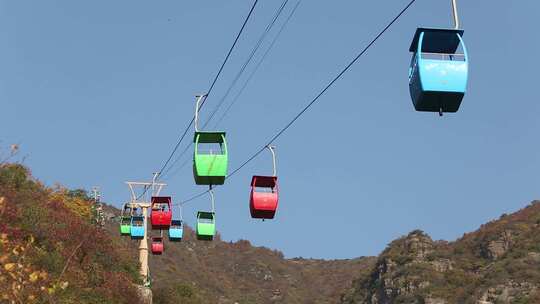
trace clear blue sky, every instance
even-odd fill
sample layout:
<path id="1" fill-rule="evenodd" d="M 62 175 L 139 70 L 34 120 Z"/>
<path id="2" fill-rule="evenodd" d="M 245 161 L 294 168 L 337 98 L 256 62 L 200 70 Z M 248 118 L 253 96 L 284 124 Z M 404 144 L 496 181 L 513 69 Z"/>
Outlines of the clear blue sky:
<path id="1" fill-rule="evenodd" d="M 470 55 L 469 89 L 459 113 L 440 118 L 435 114 L 414 112 L 406 85 L 410 42 L 417 26 L 447 27 L 451 25 L 450 0 L 418 0 L 405 16 L 314 106 L 276 142 L 282 195 L 276 220 L 263 222 L 250 219 L 248 208 L 250 175 L 270 173 L 270 156 L 266 152 L 216 191 L 218 228 L 226 240 L 248 239 L 255 244 L 282 250 L 289 257 L 344 258 L 378 254 L 391 240 L 419 227 L 437 239 L 454 239 L 505 212 L 515 211 L 540 196 L 540 182 L 538 77 L 540 45 L 538 37 L 540 2 L 531 0 L 497 2 L 485 0 L 459 1 L 463 28 Z M 163 162 L 193 113 L 194 95 L 207 89 L 250 7 L 252 1 L 5 1 L 0 1 L 0 139 L 3 145 L 19 143 L 35 176 L 50 185 L 58 182 L 73 187 L 101 186 L 105 200 L 118 206 L 129 198 L 125 179 L 147 179 Z M 237 166 L 287 123 L 409 0 L 321 1 L 306 0 L 222 125 L 228 131 L 231 169 Z M 261 1 L 203 112 L 203 118 L 218 102 L 281 1 Z M 205 189 L 195 185 L 188 165 L 168 181 L 167 191 L 177 201 Z M 197 210 L 209 208 L 208 196 L 186 205 L 185 219 L 192 224 Z"/>

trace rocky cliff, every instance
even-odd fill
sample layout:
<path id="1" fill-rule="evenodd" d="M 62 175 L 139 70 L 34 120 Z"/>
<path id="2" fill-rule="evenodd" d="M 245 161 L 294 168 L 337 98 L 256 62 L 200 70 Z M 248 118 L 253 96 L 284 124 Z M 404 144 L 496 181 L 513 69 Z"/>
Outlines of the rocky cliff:
<path id="1" fill-rule="evenodd" d="M 369 304 L 410 303 L 427 304 L 466 303 L 486 304 L 507 303 L 540 303 L 540 294 L 538 290 L 540 286 L 540 202 L 535 201 L 530 206 L 511 215 L 503 215 L 500 219 L 481 226 L 479 230 L 465 235 L 454 242 L 434 241 L 426 234 L 418 229 L 403 237 L 392 242 L 377 259 L 371 270 L 359 276 L 355 281 L 352 288 L 342 296 L 342 304 L 358 303 Z"/>

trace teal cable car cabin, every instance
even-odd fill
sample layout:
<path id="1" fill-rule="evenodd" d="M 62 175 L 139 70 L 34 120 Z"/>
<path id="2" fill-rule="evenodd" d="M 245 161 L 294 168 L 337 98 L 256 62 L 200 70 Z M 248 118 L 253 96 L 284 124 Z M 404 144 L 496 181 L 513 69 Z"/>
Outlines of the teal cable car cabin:
<path id="1" fill-rule="evenodd" d="M 170 241 L 181 241 L 181 240 L 183 236 L 183 224 L 182 220 L 172 220 L 171 225 L 168 230 L 169 238 Z"/>
<path id="2" fill-rule="evenodd" d="M 418 28 L 411 43 L 410 50 L 413 54 L 409 71 L 409 91 L 416 111 L 438 112 L 441 116 L 444 112 L 457 112 L 465 95 L 468 79 L 468 54 L 462 38 L 464 31 L 459 29 L 446 29 Z"/>
<path id="3" fill-rule="evenodd" d="M 131 226 L 130 228 L 131 238 L 136 239 L 140 239 L 144 237 L 145 228 L 144 225 L 144 217 L 142 216 L 132 216 L 131 219 Z"/>

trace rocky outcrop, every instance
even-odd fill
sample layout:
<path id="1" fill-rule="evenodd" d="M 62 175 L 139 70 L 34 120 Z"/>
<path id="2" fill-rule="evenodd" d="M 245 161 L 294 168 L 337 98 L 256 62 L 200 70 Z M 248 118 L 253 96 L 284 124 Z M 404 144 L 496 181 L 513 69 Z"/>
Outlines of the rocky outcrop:
<path id="1" fill-rule="evenodd" d="M 476 304 L 508 304 L 515 303 L 520 300 L 526 299 L 535 294 L 538 289 L 538 287 L 528 282 L 516 282 L 511 280 L 503 284 L 498 285 L 486 289 Z"/>
<path id="2" fill-rule="evenodd" d="M 418 229 L 403 237 L 392 242 L 378 258 L 376 263 L 369 273 L 364 274 L 354 281 L 353 288 L 342 296 L 342 304 L 390 304 L 395 303 L 418 304 L 439 304 L 462 303 L 491 304 L 540 303 L 540 233 L 540 203 L 534 201 L 530 206 L 516 213 L 508 215 L 484 225 L 477 231 L 466 234 L 455 242 L 434 241 L 426 234 Z"/>
<path id="3" fill-rule="evenodd" d="M 513 236 L 511 230 L 503 230 L 500 234 L 495 240 L 488 241 L 487 244 L 482 245 L 482 255 L 487 258 L 491 260 L 495 260 L 503 256 L 510 248 L 512 244 Z"/>
<path id="4" fill-rule="evenodd" d="M 430 237 L 422 231 L 417 230 L 410 233 L 404 240 L 405 249 L 408 255 L 414 257 L 416 261 L 424 261 L 428 255 L 432 253 L 434 247 L 434 243 Z"/>
<path id="5" fill-rule="evenodd" d="M 442 258 L 441 259 L 430 261 L 430 263 L 435 270 L 442 273 L 447 272 L 453 270 L 452 262 L 450 259 L 446 259 Z"/>
<path id="6" fill-rule="evenodd" d="M 420 230 L 415 230 L 405 237 L 394 241 L 386 251 L 382 254 L 377 263 L 371 276 L 360 284 L 371 287 L 371 289 L 366 292 L 361 296 L 344 296 L 344 303 L 381 304 L 390 304 L 398 301 L 412 304 L 417 303 L 446 304 L 445 300 L 436 297 L 426 296 L 420 296 L 424 290 L 427 290 L 431 284 L 429 279 L 436 271 L 443 272 L 452 268 L 450 260 L 444 259 L 434 259 L 431 255 L 434 251 L 435 243 L 429 236 Z"/>

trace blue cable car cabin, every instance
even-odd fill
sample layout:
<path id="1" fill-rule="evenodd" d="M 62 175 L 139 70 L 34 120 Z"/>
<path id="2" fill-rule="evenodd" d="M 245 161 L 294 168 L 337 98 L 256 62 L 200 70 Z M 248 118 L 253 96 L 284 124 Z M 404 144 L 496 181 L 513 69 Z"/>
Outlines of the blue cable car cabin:
<path id="1" fill-rule="evenodd" d="M 144 217 L 142 216 L 132 216 L 131 221 L 131 225 L 130 230 L 131 238 L 135 239 L 139 239 L 144 237 L 145 228 L 144 225 Z"/>
<path id="2" fill-rule="evenodd" d="M 183 236 L 183 224 L 181 220 L 172 220 L 171 225 L 169 228 L 169 240 L 172 241 L 181 241 L 181 240 Z"/>
<path id="3" fill-rule="evenodd" d="M 468 79 L 468 54 L 462 38 L 464 31 L 457 29 L 444 29 L 418 28 L 409 49 L 413 54 L 409 71 L 409 91 L 416 111 L 438 112 L 441 116 L 444 112 L 457 112 L 465 93 Z M 462 52 L 459 53 L 460 45 Z"/>

